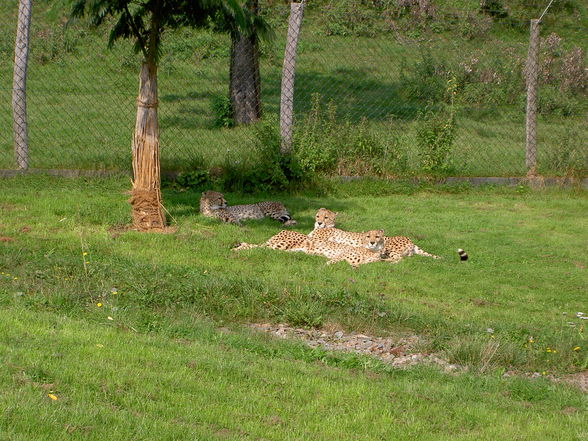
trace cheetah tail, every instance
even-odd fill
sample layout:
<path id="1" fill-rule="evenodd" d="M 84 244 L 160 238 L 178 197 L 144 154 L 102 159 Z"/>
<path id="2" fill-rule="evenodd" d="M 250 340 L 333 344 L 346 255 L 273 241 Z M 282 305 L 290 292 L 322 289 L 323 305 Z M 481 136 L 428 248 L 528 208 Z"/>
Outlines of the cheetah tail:
<path id="1" fill-rule="evenodd" d="M 256 244 L 242 243 L 238 243 L 231 248 L 232 251 L 236 251 L 250 249 L 254 248 L 261 247 L 265 246 L 265 244 L 260 244 L 262 245 Z"/>
<path id="2" fill-rule="evenodd" d="M 417 246 L 415 244 L 414 249 L 414 253 L 420 255 L 434 258 L 435 259 L 439 259 L 442 257 L 434 255 L 425 251 L 421 249 Z"/>

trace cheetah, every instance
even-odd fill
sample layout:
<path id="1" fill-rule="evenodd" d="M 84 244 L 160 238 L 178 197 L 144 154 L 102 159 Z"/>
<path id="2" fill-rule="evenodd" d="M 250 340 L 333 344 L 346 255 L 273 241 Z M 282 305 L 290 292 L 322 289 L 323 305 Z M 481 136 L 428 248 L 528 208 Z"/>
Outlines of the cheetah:
<path id="1" fill-rule="evenodd" d="M 314 240 L 332 241 L 353 246 L 362 246 L 364 233 L 350 232 L 335 228 L 335 218 L 338 213 L 322 208 L 318 210 L 315 219 L 315 228 L 308 236 Z M 408 237 L 402 236 L 384 236 L 384 249 L 387 256 L 383 260 L 390 261 L 396 263 L 401 259 L 416 254 L 431 257 L 438 260 L 440 257 L 427 252 L 415 245 Z"/>
<path id="2" fill-rule="evenodd" d="M 306 235 L 298 232 L 286 230 L 282 230 L 262 244 L 258 244 L 240 243 L 231 249 L 235 251 L 263 247 L 285 251 L 302 251 L 302 246 L 308 238 Z"/>
<path id="3" fill-rule="evenodd" d="M 266 201 L 253 204 L 228 206 L 223 194 L 219 192 L 209 190 L 202 193 L 200 200 L 200 212 L 203 216 L 217 218 L 223 221 L 241 225 L 241 220 L 248 219 L 261 219 L 267 216 L 282 222 L 286 226 L 293 225 L 297 222 L 292 219 L 284 205 L 278 202 Z"/>
<path id="4" fill-rule="evenodd" d="M 344 260 L 356 269 L 359 265 L 384 260 L 388 257 L 385 252 L 384 245 L 384 234 L 383 230 L 372 230 L 363 234 L 363 239 L 360 247 L 356 247 L 341 243 L 324 240 L 316 240 L 309 237 L 301 246 L 301 251 L 313 255 L 322 255 L 328 258 L 328 265 Z"/>
<path id="5" fill-rule="evenodd" d="M 383 240 L 384 234 L 382 230 L 375 230 L 364 233 L 361 246 L 357 247 L 330 241 L 314 240 L 303 234 L 294 231 L 282 230 L 262 244 L 255 244 L 241 243 L 232 248 L 233 251 L 237 251 L 261 247 L 265 247 L 285 251 L 302 252 L 312 255 L 323 255 L 329 259 L 327 264 L 332 264 L 344 260 L 348 262 L 355 269 L 358 265 L 378 261 L 387 256 L 383 255 L 384 244 Z"/>

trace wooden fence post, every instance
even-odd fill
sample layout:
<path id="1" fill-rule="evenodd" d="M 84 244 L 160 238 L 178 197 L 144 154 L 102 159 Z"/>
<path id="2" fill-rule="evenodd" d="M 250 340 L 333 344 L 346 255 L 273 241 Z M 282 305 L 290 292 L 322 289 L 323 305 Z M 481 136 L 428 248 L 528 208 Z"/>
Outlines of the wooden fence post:
<path id="1" fill-rule="evenodd" d="M 31 6 L 32 0 L 20 0 L 19 3 L 17 28 L 15 44 L 15 53 L 13 77 L 12 105 L 13 113 L 13 128 L 15 161 L 18 168 L 24 170 L 29 168 L 28 136 L 26 106 L 26 82 L 28 62 L 30 25 L 31 15 Z"/>
<path id="2" fill-rule="evenodd" d="M 526 122 L 526 136 L 525 165 L 532 175 L 535 171 L 537 163 L 537 143 L 536 124 L 537 102 L 538 63 L 539 41 L 539 29 L 540 19 L 532 19 L 530 26 L 530 37 L 527 60 L 525 68 L 525 73 L 527 89 Z"/>
<path id="3" fill-rule="evenodd" d="M 300 2 L 292 2 L 289 20 L 287 39 L 284 58 L 281 88 L 280 111 L 281 154 L 289 153 L 292 148 L 293 105 L 296 52 L 302 20 L 304 5 L 304 1 Z"/>

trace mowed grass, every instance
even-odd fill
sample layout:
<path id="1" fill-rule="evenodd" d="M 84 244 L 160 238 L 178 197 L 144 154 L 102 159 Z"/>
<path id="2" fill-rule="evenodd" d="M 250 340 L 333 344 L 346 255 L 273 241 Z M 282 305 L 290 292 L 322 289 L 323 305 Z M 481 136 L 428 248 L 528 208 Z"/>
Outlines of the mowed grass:
<path id="1" fill-rule="evenodd" d="M 271 342 L 260 337 L 218 332 L 206 324 L 195 322 L 191 340 L 174 339 L 156 334 L 142 335 L 109 320 L 90 322 L 71 318 L 55 312 L 35 312 L 18 307 L 0 310 L 0 352 L 5 368 L 0 371 L 3 411 L 0 421 L 2 438 L 35 441 L 60 439 L 99 440 L 170 440 L 187 439 L 210 440 L 474 440 L 583 440 L 587 435 L 585 423 L 586 398 L 573 390 L 556 386 L 542 379 L 533 381 L 467 374 L 452 376 L 427 368 L 404 371 L 355 369 L 323 361 L 321 353 L 293 344 Z"/>
<path id="2" fill-rule="evenodd" d="M 0 433 L 9 439 L 187 439 L 472 439 L 586 439 L 586 396 L 572 388 L 543 379 L 503 378 L 506 370 L 558 376 L 587 368 L 588 351 L 583 322 L 574 313 L 585 310 L 587 223 L 588 197 L 580 190 L 531 191 L 526 188 L 413 187 L 377 181 L 335 183 L 312 194 L 263 196 L 226 194 L 230 204 L 247 203 L 264 198 L 282 200 L 299 222 L 296 231 L 310 232 L 315 211 L 324 206 L 339 212 L 340 227 L 352 230 L 383 228 L 390 234 L 408 234 L 421 248 L 444 257 L 440 261 L 416 256 L 393 265 L 382 262 L 351 269 L 345 262 L 327 267 L 323 258 L 263 249 L 234 253 L 229 248 L 239 241 L 261 243 L 281 228 L 273 221 L 249 222 L 242 228 L 201 217 L 197 212 L 198 193 L 164 190 L 164 203 L 177 230 L 170 234 L 141 234 L 123 230 L 129 219 L 128 176 L 88 180 L 69 180 L 38 175 L 1 180 L 0 251 L 0 352 L 5 368 L 0 373 L 3 406 Z M 467 367 L 469 372 L 452 376 L 427 367 L 398 371 L 366 357 L 334 354 L 252 334 L 240 325 L 259 321 L 285 322 L 297 326 L 323 326 L 378 335 L 408 333 L 423 336 L 422 351 L 434 353 Z M 456 247 L 466 248 L 471 257 L 465 264 L 457 261 Z"/>

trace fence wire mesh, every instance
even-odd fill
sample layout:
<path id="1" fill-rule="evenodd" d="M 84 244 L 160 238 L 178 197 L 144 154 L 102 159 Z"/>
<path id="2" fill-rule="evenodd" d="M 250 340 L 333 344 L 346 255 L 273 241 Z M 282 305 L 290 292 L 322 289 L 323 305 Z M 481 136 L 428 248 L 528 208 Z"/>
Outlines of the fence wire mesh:
<path id="1" fill-rule="evenodd" d="M 494 38 L 495 17 L 481 12 L 487 2 L 476 5 L 475 11 L 453 11 L 443 15 L 428 2 L 399 1 L 382 2 L 321 2 L 319 6 L 306 8 L 296 53 L 293 111 L 292 144 L 305 168 L 343 174 L 502 176 L 523 176 L 534 163 L 539 173 L 556 176 L 572 174 L 586 176 L 588 168 L 588 72 L 585 59 L 586 50 L 542 28 L 538 44 L 538 60 L 532 73 L 526 71 L 529 43 L 529 19 L 510 25 L 520 28 L 516 38 Z M 32 7 L 28 72 L 22 71 L 22 42 L 17 42 L 17 31 L 24 23 L 18 0 L 5 0 L 0 7 L 0 168 L 83 169 L 131 169 L 131 140 L 135 119 L 140 57 L 132 52 L 131 43 L 122 41 L 106 49 L 109 27 L 94 28 L 83 20 L 67 22 L 66 2 L 37 2 Z M 219 169 L 229 162 L 237 163 L 255 157 L 260 138 L 259 124 L 279 125 L 281 89 L 290 5 L 261 1 L 262 12 L 277 34 L 271 43 L 262 41 L 243 57 L 259 57 L 259 70 L 243 69 L 248 60 L 231 59 L 231 36 L 209 30 L 182 29 L 165 33 L 158 74 L 161 165 L 163 170 Z M 525 108 L 530 77 L 537 79 L 534 100 L 536 127 L 529 140 Z M 251 94 L 259 96 L 259 110 L 254 106 L 244 110 L 248 117 L 238 117 L 239 100 L 251 101 Z M 26 72 L 26 108 L 21 86 Z M 28 126 L 25 131 L 22 115 L 26 112 Z M 529 154 L 529 142 L 537 147 Z"/>

